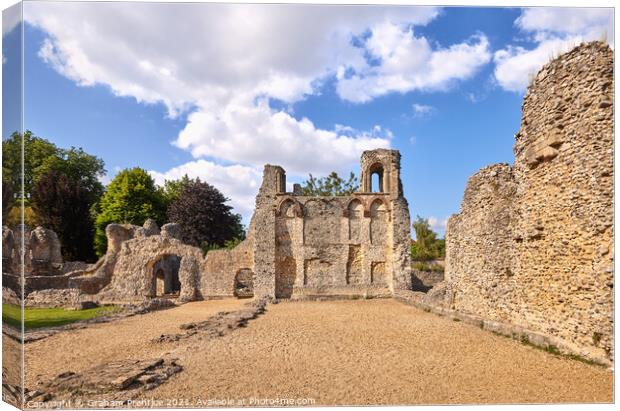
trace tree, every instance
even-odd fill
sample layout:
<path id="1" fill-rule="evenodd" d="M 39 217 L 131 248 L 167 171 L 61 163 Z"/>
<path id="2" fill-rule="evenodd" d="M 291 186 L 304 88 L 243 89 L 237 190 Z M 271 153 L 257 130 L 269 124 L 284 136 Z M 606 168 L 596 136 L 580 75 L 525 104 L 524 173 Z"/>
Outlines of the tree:
<path id="1" fill-rule="evenodd" d="M 45 158 L 40 165 L 36 168 L 35 179 L 51 170 L 63 173 L 69 178 L 80 183 L 85 188 L 95 201 L 103 194 L 104 188 L 98 178 L 106 173 L 103 160 L 87 153 L 81 148 L 72 147 L 67 150 L 63 149 L 59 149 L 55 155 Z"/>
<path id="2" fill-rule="evenodd" d="M 24 192 L 27 197 L 31 190 L 34 182 L 37 176 L 41 174 L 39 167 L 43 164 L 45 160 L 58 155 L 59 149 L 52 143 L 45 139 L 36 136 L 29 130 L 23 133 L 24 161 Z M 3 169 L 3 175 L 9 182 L 14 193 L 21 193 L 22 151 L 22 135 L 15 131 L 8 139 L 4 140 L 2 145 Z"/>
<path id="3" fill-rule="evenodd" d="M 189 178 L 186 173 L 182 178 L 175 180 L 165 180 L 164 185 L 164 195 L 167 206 L 178 198 L 186 186 L 190 184 L 194 181 Z"/>
<path id="4" fill-rule="evenodd" d="M 142 225 L 146 219 L 153 218 L 160 226 L 165 221 L 165 201 L 163 190 L 157 187 L 153 179 L 145 170 L 136 167 L 119 172 L 108 186 L 99 203 L 96 207 L 95 230 L 95 249 L 98 256 L 105 254 L 107 247 L 107 242 L 105 231 L 107 225 L 113 223 Z"/>
<path id="5" fill-rule="evenodd" d="M 3 140 L 3 187 L 5 179 L 9 189 L 21 197 L 21 173 L 22 141 L 24 150 L 24 193 L 26 197 L 24 201 L 24 224 L 31 226 L 49 221 L 51 210 L 45 210 L 46 204 L 41 202 L 35 206 L 29 199 L 38 180 L 42 176 L 53 170 L 62 173 L 75 182 L 80 181 L 81 193 L 86 196 L 85 201 L 89 202 L 91 206 L 96 203 L 103 192 L 103 187 L 98 178 L 105 174 L 104 163 L 101 159 L 84 152 L 82 148 L 71 148 L 67 150 L 59 148 L 54 144 L 43 138 L 35 136 L 31 131 L 27 131 L 22 135 L 15 131 L 8 140 Z M 15 225 L 21 221 L 21 210 L 14 205 L 5 212 L 5 223 Z M 80 223 L 88 226 L 92 224 L 90 216 Z M 38 217 L 36 209 L 44 213 L 43 219 Z M 73 244 L 66 247 L 73 248 Z"/>
<path id="6" fill-rule="evenodd" d="M 204 248 L 219 246 L 224 246 L 230 240 L 245 238 L 245 234 L 241 221 L 241 216 L 232 212 L 232 208 L 226 204 L 228 200 L 219 190 L 198 178 L 186 184 L 176 199 L 169 204 L 167 212 L 168 221 L 181 224 L 183 241 L 188 244 Z"/>
<path id="7" fill-rule="evenodd" d="M 92 188 L 87 186 L 87 182 L 82 179 L 70 176 L 60 171 L 50 169 L 39 177 L 33 185 L 31 199 L 33 208 L 36 213 L 39 224 L 51 229 L 57 233 L 61 244 L 63 257 L 68 260 L 92 261 L 95 257 L 93 246 L 94 227 L 89 213 L 93 198 Z"/>
<path id="8" fill-rule="evenodd" d="M 445 256 L 445 239 L 437 239 L 437 234 L 431 229 L 427 219 L 418 216 L 412 225 L 416 234 L 416 241 L 411 244 L 411 253 L 413 261 L 426 261 L 440 258 Z"/>
<path id="9" fill-rule="evenodd" d="M 11 184 L 3 176 L 2 181 L 2 212 L 3 226 L 7 219 L 9 213 L 15 202 L 14 195 Z"/>
<path id="10" fill-rule="evenodd" d="M 345 180 L 338 175 L 334 170 L 328 176 L 317 179 L 310 173 L 309 178 L 302 186 L 302 194 L 308 196 L 334 196 L 349 195 L 357 191 L 359 187 L 357 176 L 352 171 L 350 174 L 348 180 Z"/>

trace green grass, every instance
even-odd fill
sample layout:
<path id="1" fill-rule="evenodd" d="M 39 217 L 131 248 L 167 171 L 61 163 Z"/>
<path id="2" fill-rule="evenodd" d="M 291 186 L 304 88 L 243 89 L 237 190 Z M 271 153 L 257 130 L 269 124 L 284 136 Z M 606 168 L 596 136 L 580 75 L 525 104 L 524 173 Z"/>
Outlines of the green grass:
<path id="1" fill-rule="evenodd" d="M 530 342 L 528 336 L 522 335 L 520 340 L 523 345 L 527 345 L 536 349 L 541 350 L 553 355 L 570 359 L 576 361 L 582 362 L 590 365 L 606 367 L 606 365 L 597 361 L 589 359 L 585 357 L 576 354 L 568 353 L 562 353 L 556 346 L 552 345 L 545 346 L 541 347 Z"/>
<path id="2" fill-rule="evenodd" d="M 102 316 L 114 313 L 118 311 L 118 307 L 110 306 L 103 306 L 95 308 L 80 310 L 71 310 L 60 308 L 25 308 L 24 313 L 24 326 L 26 330 L 47 327 L 54 327 L 69 324 L 74 322 Z M 21 321 L 21 307 L 10 304 L 2 304 L 2 320 L 7 324 L 14 327 L 19 328 Z"/>

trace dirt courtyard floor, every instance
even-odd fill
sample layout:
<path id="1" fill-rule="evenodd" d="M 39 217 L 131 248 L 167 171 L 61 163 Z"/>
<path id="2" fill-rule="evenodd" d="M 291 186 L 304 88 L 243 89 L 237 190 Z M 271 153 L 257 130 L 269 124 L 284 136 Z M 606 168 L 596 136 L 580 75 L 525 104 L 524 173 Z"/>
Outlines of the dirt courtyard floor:
<path id="1" fill-rule="evenodd" d="M 222 405 L 221 401 L 233 401 L 232 405 L 272 405 L 275 399 L 293 399 L 292 405 L 438 404 L 584 402 L 611 402 L 613 398 L 613 373 L 607 369 L 555 356 L 467 324 L 452 321 L 389 299 L 374 300 L 286 302 L 267 306 L 267 312 L 247 325 L 221 337 L 203 340 L 199 334 L 176 342 L 154 343 L 152 339 L 162 334 L 179 332 L 179 324 L 206 319 L 220 310 L 233 310 L 242 306 L 247 300 L 224 300 L 189 303 L 179 307 L 58 334 L 26 345 L 26 387 L 33 388 L 41 381 L 69 370 L 76 372 L 110 360 L 166 357 L 175 356 L 184 369 L 156 388 L 143 394 L 145 399 L 163 399 L 165 406 L 193 406 L 200 407 Z"/>

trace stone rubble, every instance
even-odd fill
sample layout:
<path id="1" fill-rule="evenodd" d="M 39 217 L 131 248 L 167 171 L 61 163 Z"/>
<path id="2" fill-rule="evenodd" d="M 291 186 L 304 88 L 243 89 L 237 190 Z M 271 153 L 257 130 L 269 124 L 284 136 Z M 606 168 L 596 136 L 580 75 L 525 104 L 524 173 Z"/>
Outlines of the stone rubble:
<path id="1" fill-rule="evenodd" d="M 256 318 L 265 312 L 268 299 L 263 298 L 246 303 L 243 309 L 234 311 L 222 311 L 205 321 L 199 322 L 194 322 L 180 325 L 180 329 L 185 331 L 184 333 L 172 334 L 166 334 L 154 339 L 153 342 L 158 343 L 163 343 L 174 342 L 197 335 L 209 339 L 223 336 L 241 327 L 245 327 L 249 321 Z"/>

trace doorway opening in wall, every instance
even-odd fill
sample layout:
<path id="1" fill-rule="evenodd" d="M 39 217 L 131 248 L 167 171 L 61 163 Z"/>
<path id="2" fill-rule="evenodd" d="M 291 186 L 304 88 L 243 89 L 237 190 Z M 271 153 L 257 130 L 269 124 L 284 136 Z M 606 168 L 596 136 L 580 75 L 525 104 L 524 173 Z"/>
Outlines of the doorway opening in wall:
<path id="1" fill-rule="evenodd" d="M 254 285 L 253 272 L 248 268 L 244 268 L 239 270 L 238 270 L 235 276 L 234 292 L 234 296 L 238 298 L 252 298 L 254 295 Z"/>
<path id="2" fill-rule="evenodd" d="M 156 260 L 152 267 L 153 277 L 152 290 L 151 295 L 154 297 L 178 297 L 180 293 L 181 287 L 179 276 L 181 257 L 174 255 L 163 255 Z"/>

